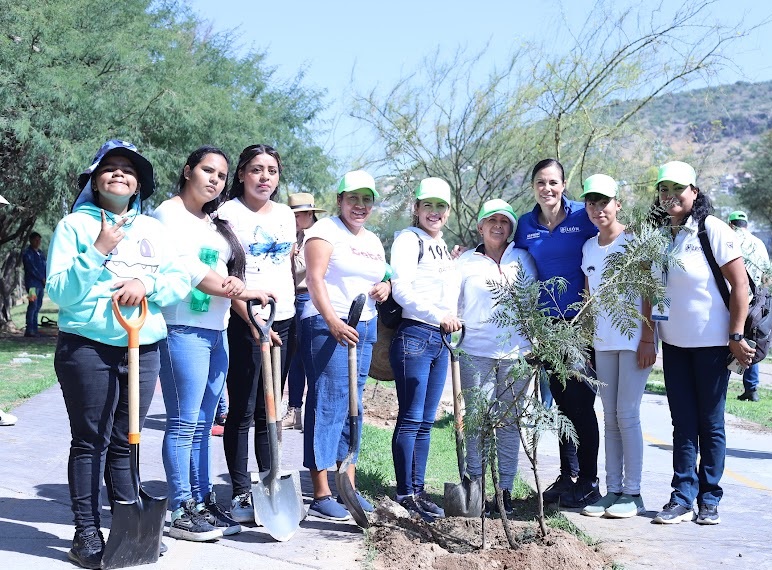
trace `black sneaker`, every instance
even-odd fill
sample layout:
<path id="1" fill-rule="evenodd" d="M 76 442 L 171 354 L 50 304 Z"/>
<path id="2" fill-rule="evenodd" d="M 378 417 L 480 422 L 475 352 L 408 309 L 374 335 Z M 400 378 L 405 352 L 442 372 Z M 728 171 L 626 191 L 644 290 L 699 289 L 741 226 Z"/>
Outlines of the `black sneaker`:
<path id="1" fill-rule="evenodd" d="M 716 505 L 700 504 L 698 515 L 696 522 L 702 525 L 715 525 L 721 522 Z"/>
<path id="2" fill-rule="evenodd" d="M 196 506 L 195 499 L 190 498 L 172 513 L 169 535 L 174 538 L 198 542 L 202 542 L 215 540 L 223 536 L 223 532 L 221 528 L 216 528 L 207 521 L 204 515 L 196 510 Z"/>
<path id="3" fill-rule="evenodd" d="M 549 503 L 557 502 L 561 495 L 572 488 L 575 484 L 571 477 L 561 474 L 553 483 L 544 490 L 542 495 L 544 504 Z"/>
<path id="4" fill-rule="evenodd" d="M 424 511 L 436 518 L 445 518 L 445 510 L 432 501 L 429 495 L 426 491 L 423 490 L 415 494 L 414 499 L 416 504 Z"/>
<path id="5" fill-rule="evenodd" d="M 419 516 L 424 522 L 431 523 L 435 522 L 435 517 L 420 507 L 416 502 L 414 496 L 410 495 L 400 500 L 399 504 L 408 511 L 411 517 Z"/>
<path id="6" fill-rule="evenodd" d="M 242 531 L 242 527 L 239 523 L 229 516 L 227 512 L 222 509 L 216 501 L 215 491 L 211 491 L 205 499 L 203 507 L 199 512 L 203 514 L 209 524 L 216 528 L 221 529 L 224 536 L 228 536 L 236 534 Z"/>
<path id="7" fill-rule="evenodd" d="M 508 515 L 512 514 L 513 510 L 511 495 L 511 491 L 508 489 L 502 489 L 502 500 L 504 507 L 505 513 Z M 491 501 L 487 510 L 489 514 L 499 513 L 498 502 L 494 494 L 492 501 Z"/>
<path id="8" fill-rule="evenodd" d="M 744 401 L 759 402 L 759 397 L 757 390 L 750 390 L 746 389 L 743 393 L 737 396 L 738 400 Z"/>
<path id="9" fill-rule="evenodd" d="M 662 509 L 653 520 L 653 522 L 661 524 L 673 524 L 681 522 L 688 522 L 692 521 L 694 514 L 693 509 L 685 507 L 671 499 Z"/>
<path id="10" fill-rule="evenodd" d="M 597 478 L 593 480 L 584 480 L 580 478 L 570 489 L 561 495 L 558 499 L 561 507 L 572 508 L 583 508 L 588 505 L 595 503 L 601 499 L 601 495 L 599 491 L 599 483 Z"/>
<path id="11" fill-rule="evenodd" d="M 105 542 L 101 531 L 93 527 L 91 527 L 78 531 L 76 531 L 71 548 L 68 552 L 68 558 L 82 567 L 90 569 L 99 569 L 101 566 L 101 561 L 104 549 Z"/>

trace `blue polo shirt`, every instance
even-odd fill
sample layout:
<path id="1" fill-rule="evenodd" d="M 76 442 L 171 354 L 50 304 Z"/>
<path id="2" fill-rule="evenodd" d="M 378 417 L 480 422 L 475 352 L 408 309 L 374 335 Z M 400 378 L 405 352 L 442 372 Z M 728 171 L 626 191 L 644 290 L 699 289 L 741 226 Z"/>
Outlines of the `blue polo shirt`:
<path id="1" fill-rule="evenodd" d="M 537 204 L 532 211 L 522 215 L 518 220 L 514 238 L 515 247 L 526 249 L 535 261 L 539 280 L 544 281 L 557 276 L 565 278 L 567 282 L 567 290 L 557 297 L 557 306 L 563 315 L 571 318 L 576 311 L 566 312 L 566 306 L 581 300 L 581 292 L 584 288 L 585 279 L 581 268 L 582 256 L 582 248 L 587 239 L 596 235 L 599 231 L 589 219 L 583 203 L 568 200 L 563 196 L 562 201 L 566 215 L 565 219 L 551 231 L 539 223 L 540 206 Z M 550 296 L 543 291 L 539 301 L 549 308 L 552 316 L 559 316 L 555 303 Z"/>

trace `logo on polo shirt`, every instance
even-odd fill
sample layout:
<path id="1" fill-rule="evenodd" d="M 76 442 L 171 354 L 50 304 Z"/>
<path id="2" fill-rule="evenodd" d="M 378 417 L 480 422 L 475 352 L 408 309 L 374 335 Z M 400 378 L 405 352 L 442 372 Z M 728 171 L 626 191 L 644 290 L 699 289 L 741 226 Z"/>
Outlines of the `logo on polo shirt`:
<path id="1" fill-rule="evenodd" d="M 685 251 L 702 251 L 702 247 L 698 244 L 686 244 L 685 249 Z"/>
<path id="2" fill-rule="evenodd" d="M 561 233 L 577 233 L 581 231 L 579 227 L 577 226 L 573 226 L 569 227 L 561 227 L 560 230 Z"/>
<path id="3" fill-rule="evenodd" d="M 533 239 L 537 239 L 540 237 L 540 233 L 537 231 L 538 232 L 534 232 L 527 234 L 526 239 L 530 240 Z"/>
<path id="4" fill-rule="evenodd" d="M 589 266 L 587 269 L 587 273 L 589 274 L 593 274 L 595 270 L 595 267 L 593 266 Z"/>

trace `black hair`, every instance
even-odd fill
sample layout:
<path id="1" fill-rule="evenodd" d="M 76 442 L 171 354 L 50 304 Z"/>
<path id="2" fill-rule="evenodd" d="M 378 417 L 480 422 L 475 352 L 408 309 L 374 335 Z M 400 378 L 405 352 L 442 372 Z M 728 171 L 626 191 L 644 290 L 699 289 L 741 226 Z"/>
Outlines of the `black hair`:
<path id="1" fill-rule="evenodd" d="M 690 216 L 697 224 L 709 215 L 714 214 L 714 208 L 709 197 L 701 191 L 697 186 L 691 185 L 697 192 L 690 212 L 682 220 L 681 225 L 685 225 Z M 649 221 L 659 227 L 667 226 L 671 222 L 666 210 L 661 207 L 659 192 L 649 213 Z"/>
<path id="2" fill-rule="evenodd" d="M 281 175 L 283 168 L 281 157 L 276 149 L 269 145 L 261 144 L 257 144 L 248 146 L 241 152 L 235 174 L 232 181 L 228 194 L 229 199 L 240 197 L 244 195 L 244 188 L 243 181 L 239 180 L 239 175 L 250 161 L 260 154 L 267 154 L 276 160 L 278 167 L 279 175 Z M 270 197 L 273 200 L 280 190 L 278 184 L 275 190 Z"/>
<path id="3" fill-rule="evenodd" d="M 42 238 L 41 234 L 40 234 L 37 232 L 34 231 L 30 233 L 28 238 L 29 240 L 30 241 L 36 238 Z"/>
<path id="4" fill-rule="evenodd" d="M 560 171 L 561 175 L 561 181 L 565 183 L 565 174 L 563 165 L 557 160 L 552 158 L 547 158 L 549 159 L 544 159 L 538 162 L 534 167 L 531 174 L 531 183 L 532 185 L 538 172 L 543 169 L 553 166 L 557 167 Z"/>
<path id="5" fill-rule="evenodd" d="M 747 220 L 737 219 L 729 222 L 730 225 L 733 226 L 741 228 L 747 228 L 748 224 Z"/>
<path id="6" fill-rule="evenodd" d="M 229 223 L 215 215 L 218 208 L 225 200 L 225 192 L 221 192 L 216 198 L 203 205 L 202 211 L 211 217 L 217 231 L 227 242 L 231 250 L 231 258 L 227 261 L 228 274 L 243 280 L 245 275 L 246 260 L 243 248 L 239 240 L 232 230 Z M 185 176 L 185 168 L 194 169 L 208 154 L 215 154 L 223 157 L 229 167 L 230 162 L 226 154 L 219 148 L 204 144 L 189 155 L 181 172 L 177 185 L 178 191 L 182 195 L 187 180 Z"/>

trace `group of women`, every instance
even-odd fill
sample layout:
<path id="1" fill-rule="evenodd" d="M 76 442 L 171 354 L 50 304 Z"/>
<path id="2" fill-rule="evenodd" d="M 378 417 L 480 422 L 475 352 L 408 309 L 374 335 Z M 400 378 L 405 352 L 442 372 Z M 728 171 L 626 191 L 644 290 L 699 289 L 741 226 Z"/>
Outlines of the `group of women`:
<path id="1" fill-rule="evenodd" d="M 140 425 L 144 422 L 159 374 L 167 415 L 163 460 L 168 480 L 172 538 L 202 541 L 241 531 L 240 523 L 254 520 L 248 468 L 250 426 L 255 423 L 254 447 L 260 471 L 271 469 L 258 332 L 248 318 L 246 300 L 255 299 L 263 306 L 256 318 L 267 319 L 269 297 L 276 305 L 270 342 L 281 347 L 282 379 L 287 375 L 290 329 L 294 329 L 298 372 L 307 378 L 303 461 L 311 475 L 314 495 L 308 513 L 335 521 L 350 518 L 340 499 L 333 500 L 326 473 L 340 464 L 349 450 L 347 345 L 356 344 L 360 435 L 363 391 L 376 334 L 376 305 L 392 295 L 404 310 L 389 351 L 400 407 L 392 443 L 399 504 L 428 522 L 445 515 L 424 489 L 431 430 L 447 373 L 448 353 L 442 337 L 466 327 L 461 379 L 465 390 L 477 387 L 510 410 L 528 389 L 528 378 L 511 378 L 517 361 L 531 346 L 515 329 L 501 330 L 489 320 L 496 308 L 488 282 L 509 280 L 520 271 L 535 279 L 567 278 L 568 290 L 560 297 L 542 299 L 555 319 L 571 318 L 568 306 L 597 285 L 607 255 L 622 248 L 627 235 L 615 216 L 620 207 L 615 181 L 600 174 L 585 181 L 584 204 L 566 199 L 563 166 L 551 159 L 536 164 L 531 177 L 537 205 L 518 220 L 510 205 L 498 198 L 484 203 L 478 217 L 479 245 L 454 261 L 441 235 L 453 202 L 448 184 L 439 178 L 422 179 L 415 192 L 413 224 L 395 237 L 389 266 L 380 239 L 364 227 L 379 196 L 372 176 L 361 170 L 346 173 L 337 188 L 337 214 L 315 223 L 313 196 L 297 194 L 291 207 L 275 202 L 283 164 L 277 151 L 266 144 L 244 148 L 226 194 L 231 165 L 222 150 L 205 145 L 191 153 L 181 171 L 176 194 L 145 217 L 140 203 L 154 192 L 153 167 L 131 143 L 113 139 L 104 144 L 78 179 L 81 190 L 70 214 L 58 223 L 49 251 L 47 290 L 61 309 L 55 367 L 64 396 L 72 434 L 68 474 L 76 531 L 69 557 L 85 568 L 99 568 L 104 542 L 100 529 L 102 477 L 110 502 L 134 499 L 129 462 L 126 334 L 113 313 L 113 302 L 129 317 L 147 299 L 147 319 L 140 333 Z M 667 163 L 657 180 L 663 227 L 672 231 L 672 253 L 683 262 L 662 272 L 670 300 L 670 314 L 654 311 L 663 347 L 665 377 L 674 427 L 674 492 L 656 522 L 687 520 L 697 499 L 700 523 L 717 524 L 724 454 L 723 411 L 728 377 L 727 354 L 747 364 L 754 352 L 740 337 L 748 303 L 741 253 L 733 249 L 730 229 L 711 215 L 709 199 L 697 188 L 693 169 L 683 163 Z M 580 446 L 561 440 L 561 473 L 544 497 L 593 515 L 631 516 L 644 509 L 640 494 L 642 447 L 638 406 L 656 348 L 651 303 L 641 302 L 644 319 L 634 339 L 625 342 L 601 314 L 594 350 L 606 425 L 607 495 L 600 496 L 597 477 L 598 428 L 592 408 L 596 392 L 588 382 L 549 380 L 560 410 L 574 423 Z M 230 405 L 224 431 L 224 448 L 233 490 L 229 512 L 217 503 L 210 472 L 210 430 L 226 384 Z M 700 250 L 690 246 L 702 217 L 719 265 L 733 289 L 729 312 L 719 302 L 701 310 L 718 293 Z M 507 511 L 517 466 L 519 436 L 515 427 L 498 432 L 499 474 Z M 482 464 L 476 440 L 468 438 L 469 475 L 482 477 Z M 291 424 L 300 424 L 303 381 L 290 390 Z M 358 323 L 347 323 L 351 302 L 362 292 L 367 298 Z M 348 474 L 355 488 L 356 453 Z M 358 493 L 363 510 L 374 507 Z M 300 283 L 308 294 L 295 296 Z"/>

